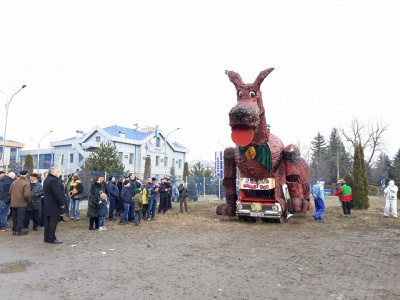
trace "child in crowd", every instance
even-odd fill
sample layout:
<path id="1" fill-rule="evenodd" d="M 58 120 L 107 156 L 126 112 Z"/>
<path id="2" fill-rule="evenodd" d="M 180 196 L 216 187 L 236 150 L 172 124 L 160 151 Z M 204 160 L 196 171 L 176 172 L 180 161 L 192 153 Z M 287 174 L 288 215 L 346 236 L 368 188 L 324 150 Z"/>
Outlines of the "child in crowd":
<path id="1" fill-rule="evenodd" d="M 137 188 L 135 190 L 135 196 L 133 197 L 134 207 L 134 224 L 135 226 L 139 226 L 140 224 L 143 207 L 143 198 L 141 189 Z"/>
<path id="2" fill-rule="evenodd" d="M 108 229 L 104 226 L 105 224 L 105 218 L 107 214 L 107 206 L 108 200 L 107 196 L 104 192 L 100 192 L 100 197 L 101 201 L 100 201 L 98 206 L 99 210 L 99 231 L 107 230 Z"/>

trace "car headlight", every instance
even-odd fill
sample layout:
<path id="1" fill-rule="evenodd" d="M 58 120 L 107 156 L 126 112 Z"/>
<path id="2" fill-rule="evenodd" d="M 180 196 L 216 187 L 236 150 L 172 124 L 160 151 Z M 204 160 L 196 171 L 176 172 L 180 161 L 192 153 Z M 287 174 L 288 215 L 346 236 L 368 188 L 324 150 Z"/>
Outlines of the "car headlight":
<path id="1" fill-rule="evenodd" d="M 242 204 L 238 204 L 237 207 L 239 210 L 242 209 Z"/>
<path id="2" fill-rule="evenodd" d="M 278 211 L 279 209 L 280 208 L 276 205 L 272 206 L 272 208 L 273 211 Z"/>

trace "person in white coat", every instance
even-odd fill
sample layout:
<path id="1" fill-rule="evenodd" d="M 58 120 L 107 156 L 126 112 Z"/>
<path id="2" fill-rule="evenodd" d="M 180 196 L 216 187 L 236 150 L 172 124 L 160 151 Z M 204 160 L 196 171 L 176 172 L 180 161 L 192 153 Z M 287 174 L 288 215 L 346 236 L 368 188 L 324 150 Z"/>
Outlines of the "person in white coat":
<path id="1" fill-rule="evenodd" d="M 393 180 L 390 180 L 388 185 L 385 189 L 384 191 L 384 195 L 386 199 L 386 204 L 384 210 L 384 217 L 388 217 L 389 215 L 390 208 L 391 208 L 391 212 L 394 218 L 397 218 L 397 197 L 398 187 L 395 185 Z"/>

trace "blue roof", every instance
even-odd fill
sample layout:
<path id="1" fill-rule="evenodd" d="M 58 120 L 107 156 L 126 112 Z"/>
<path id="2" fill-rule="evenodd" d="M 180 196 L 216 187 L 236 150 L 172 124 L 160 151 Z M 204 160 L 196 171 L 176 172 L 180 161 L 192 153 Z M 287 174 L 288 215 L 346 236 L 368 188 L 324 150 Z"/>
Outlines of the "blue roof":
<path id="1" fill-rule="evenodd" d="M 185 147 L 180 144 L 176 142 L 173 142 L 172 145 L 176 148 L 187 149 Z"/>
<path id="2" fill-rule="evenodd" d="M 119 137 L 121 132 L 125 134 L 125 138 L 140 141 L 150 136 L 154 136 L 155 132 L 155 131 L 142 132 L 142 131 L 136 129 L 124 127 L 116 125 L 115 125 L 110 126 L 105 128 L 102 128 L 106 133 L 112 135 L 110 136 Z M 176 142 L 170 142 L 175 148 L 186 149 L 184 146 Z M 76 139 L 76 137 L 72 137 L 64 140 L 62 141 L 66 141 Z"/>
<path id="3" fill-rule="evenodd" d="M 124 133 L 125 134 L 125 138 L 136 140 L 142 140 L 150 136 L 154 135 L 154 131 L 144 132 L 134 129 L 123 127 L 116 125 L 115 125 L 108 127 L 102 129 L 112 136 L 118 137 L 120 133 Z"/>

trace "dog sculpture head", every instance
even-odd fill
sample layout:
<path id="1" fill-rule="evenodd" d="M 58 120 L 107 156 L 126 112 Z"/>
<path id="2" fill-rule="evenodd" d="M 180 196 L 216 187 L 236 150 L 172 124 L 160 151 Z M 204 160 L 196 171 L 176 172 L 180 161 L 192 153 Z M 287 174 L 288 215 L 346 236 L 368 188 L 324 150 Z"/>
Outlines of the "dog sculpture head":
<path id="1" fill-rule="evenodd" d="M 265 112 L 262 99 L 262 94 L 260 88 L 262 82 L 275 68 L 270 68 L 261 72 L 253 83 L 249 84 L 244 84 L 239 74 L 233 71 L 225 71 L 231 82 L 235 85 L 237 97 L 237 104 L 229 111 L 229 124 L 232 131 L 231 136 L 234 143 L 239 146 L 244 146 L 260 144 L 269 139 L 269 133 L 266 125 Z"/>

